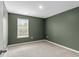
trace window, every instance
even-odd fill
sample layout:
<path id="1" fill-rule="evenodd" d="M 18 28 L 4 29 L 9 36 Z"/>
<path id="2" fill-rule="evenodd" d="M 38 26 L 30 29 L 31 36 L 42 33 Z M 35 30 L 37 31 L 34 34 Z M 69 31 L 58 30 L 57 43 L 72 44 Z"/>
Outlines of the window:
<path id="1" fill-rule="evenodd" d="M 29 20 L 28 19 L 18 18 L 17 21 L 17 38 L 20 38 L 29 37 Z"/>

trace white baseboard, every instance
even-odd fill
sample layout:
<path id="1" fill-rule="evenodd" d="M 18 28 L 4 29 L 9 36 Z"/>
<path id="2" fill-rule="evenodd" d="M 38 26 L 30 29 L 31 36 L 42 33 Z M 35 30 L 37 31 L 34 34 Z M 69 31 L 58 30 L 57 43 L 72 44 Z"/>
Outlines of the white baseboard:
<path id="1" fill-rule="evenodd" d="M 33 43 L 41 41 L 45 41 L 45 39 L 41 40 L 38 40 L 26 42 L 18 43 L 13 44 L 9 45 L 8 46 L 8 47 L 11 46 L 23 44 L 26 44 Z"/>
<path id="2" fill-rule="evenodd" d="M 54 42 L 52 42 L 48 40 L 45 40 L 52 44 L 54 44 L 60 47 L 70 50 L 74 52 L 79 53 L 79 51 L 76 50 L 65 46 L 58 44 Z"/>

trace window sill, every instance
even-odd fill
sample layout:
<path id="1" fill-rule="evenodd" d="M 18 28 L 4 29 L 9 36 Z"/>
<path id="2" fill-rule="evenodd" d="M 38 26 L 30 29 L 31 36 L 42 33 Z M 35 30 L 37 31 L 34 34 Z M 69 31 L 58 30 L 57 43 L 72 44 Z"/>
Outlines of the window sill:
<path id="1" fill-rule="evenodd" d="M 17 36 L 17 38 L 28 38 L 30 36 L 28 35 L 24 36 Z"/>

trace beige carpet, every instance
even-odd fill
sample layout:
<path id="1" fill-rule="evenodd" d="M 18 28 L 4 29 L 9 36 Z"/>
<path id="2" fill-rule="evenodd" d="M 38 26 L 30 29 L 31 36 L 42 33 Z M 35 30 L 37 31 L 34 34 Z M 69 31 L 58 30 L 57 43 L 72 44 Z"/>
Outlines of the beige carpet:
<path id="1" fill-rule="evenodd" d="M 8 50 L 4 55 L 4 57 L 78 57 L 79 55 L 79 54 L 72 51 L 68 50 L 64 48 L 62 48 L 53 44 L 49 43 L 48 41 L 42 40 L 41 41 L 33 42 L 23 43 L 15 44 L 8 46 Z"/>

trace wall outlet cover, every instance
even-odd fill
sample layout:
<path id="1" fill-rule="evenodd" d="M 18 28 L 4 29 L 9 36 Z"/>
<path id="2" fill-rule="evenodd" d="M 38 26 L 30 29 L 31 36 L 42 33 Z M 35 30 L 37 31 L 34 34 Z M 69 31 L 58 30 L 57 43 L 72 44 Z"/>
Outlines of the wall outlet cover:
<path id="1" fill-rule="evenodd" d="M 48 38 L 48 36 L 45 37 Z"/>
<path id="2" fill-rule="evenodd" d="M 31 37 L 32 40 L 34 37 Z"/>

